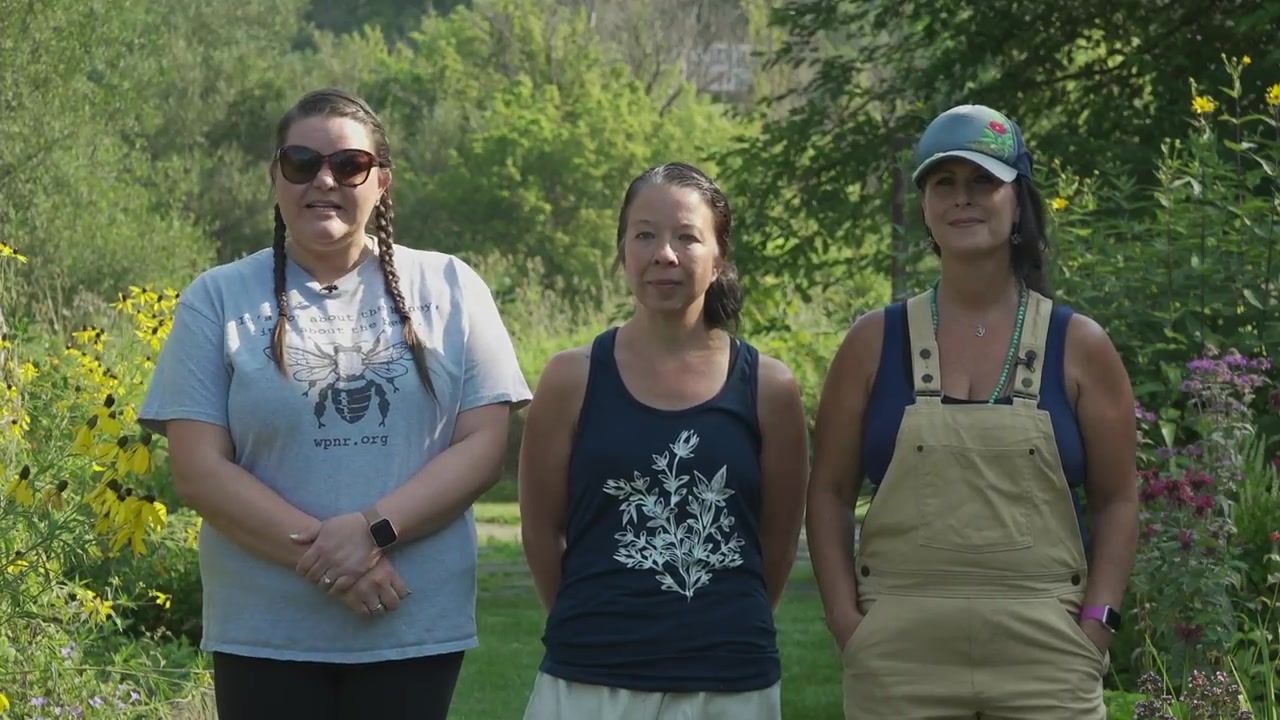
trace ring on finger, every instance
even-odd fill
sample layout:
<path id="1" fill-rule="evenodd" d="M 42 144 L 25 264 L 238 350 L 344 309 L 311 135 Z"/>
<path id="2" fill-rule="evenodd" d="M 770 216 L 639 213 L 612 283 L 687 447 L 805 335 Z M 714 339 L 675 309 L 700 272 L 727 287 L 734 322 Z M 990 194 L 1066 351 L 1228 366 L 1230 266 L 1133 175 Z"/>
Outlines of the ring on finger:
<path id="1" fill-rule="evenodd" d="M 378 614 L 385 611 L 385 606 L 380 600 L 378 603 L 369 609 L 371 614 Z"/>
<path id="2" fill-rule="evenodd" d="M 327 586 L 332 585 L 334 581 L 325 573 L 321 580 L 323 584 Z"/>

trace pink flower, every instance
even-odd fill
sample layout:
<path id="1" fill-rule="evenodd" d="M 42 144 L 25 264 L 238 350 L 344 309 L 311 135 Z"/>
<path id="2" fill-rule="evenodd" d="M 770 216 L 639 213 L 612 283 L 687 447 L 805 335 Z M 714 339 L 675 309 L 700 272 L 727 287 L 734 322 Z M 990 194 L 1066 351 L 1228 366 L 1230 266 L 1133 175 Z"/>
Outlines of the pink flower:
<path id="1" fill-rule="evenodd" d="M 1198 490 L 1206 488 L 1213 485 L 1214 481 L 1212 477 L 1202 472 L 1187 470 L 1186 477 L 1192 488 Z"/>
<path id="2" fill-rule="evenodd" d="M 1193 506 L 1195 502 L 1195 495 L 1191 487 L 1190 483 L 1183 481 L 1175 481 L 1171 483 L 1170 497 L 1174 504 L 1184 506 Z"/>
<path id="3" fill-rule="evenodd" d="M 1196 498 L 1195 505 L 1195 511 L 1197 515 L 1204 516 L 1214 509 L 1216 505 L 1216 500 L 1214 496 L 1210 495 L 1204 495 Z"/>
<path id="4" fill-rule="evenodd" d="M 1185 642 L 1190 643 L 1195 641 L 1202 635 L 1203 631 L 1201 627 L 1197 626 L 1190 626 L 1178 623 L 1175 627 L 1176 634 Z"/>
<path id="5" fill-rule="evenodd" d="M 1003 135 L 1008 132 L 1008 128 L 1002 123 L 994 120 L 989 123 L 989 128 L 999 135 Z"/>

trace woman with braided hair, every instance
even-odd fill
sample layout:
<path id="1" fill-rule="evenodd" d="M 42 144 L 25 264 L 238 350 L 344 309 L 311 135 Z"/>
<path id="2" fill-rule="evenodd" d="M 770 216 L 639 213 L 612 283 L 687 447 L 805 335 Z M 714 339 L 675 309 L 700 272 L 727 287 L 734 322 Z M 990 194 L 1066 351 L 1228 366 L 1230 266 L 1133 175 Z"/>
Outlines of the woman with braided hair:
<path id="1" fill-rule="evenodd" d="M 476 542 L 471 503 L 500 477 L 510 417 L 531 395 L 486 282 L 457 257 L 395 245 L 392 227 L 391 160 L 385 128 L 364 101 L 332 88 L 307 94 L 280 120 L 270 172 L 276 199 L 274 246 L 202 273 L 183 293 L 141 413 L 142 423 L 167 437 L 176 491 L 204 520 L 199 539 L 203 592 L 203 648 L 213 654 L 217 711 L 222 720 L 287 717 L 444 719 L 465 651 L 478 645 L 474 609 Z"/>

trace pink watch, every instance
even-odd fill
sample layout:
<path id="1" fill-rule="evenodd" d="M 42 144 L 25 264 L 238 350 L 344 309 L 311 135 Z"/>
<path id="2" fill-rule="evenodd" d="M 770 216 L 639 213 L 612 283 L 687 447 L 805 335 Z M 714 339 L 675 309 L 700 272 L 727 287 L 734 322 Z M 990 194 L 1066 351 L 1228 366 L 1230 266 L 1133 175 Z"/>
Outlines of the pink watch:
<path id="1" fill-rule="evenodd" d="M 1115 633 L 1119 631 L 1121 627 L 1121 618 L 1120 613 L 1110 606 L 1104 605 L 1102 606 L 1086 606 L 1082 608 L 1080 615 L 1081 620 L 1089 619 L 1096 620 L 1102 623 L 1110 632 Z"/>

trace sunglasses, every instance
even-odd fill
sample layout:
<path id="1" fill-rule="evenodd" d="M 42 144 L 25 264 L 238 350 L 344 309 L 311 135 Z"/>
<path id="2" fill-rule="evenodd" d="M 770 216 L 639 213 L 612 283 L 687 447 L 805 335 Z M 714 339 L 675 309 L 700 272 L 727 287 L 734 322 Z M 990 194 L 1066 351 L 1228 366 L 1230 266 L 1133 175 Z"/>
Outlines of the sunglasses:
<path id="1" fill-rule="evenodd" d="M 304 146 L 296 145 L 288 145 L 280 148 L 277 153 L 277 159 L 281 174 L 288 181 L 295 184 L 306 184 L 312 182 L 319 173 L 322 167 L 327 163 L 335 182 L 346 187 L 358 187 L 367 181 L 373 168 L 380 165 L 372 153 L 359 149 L 345 149 L 326 155 Z"/>

